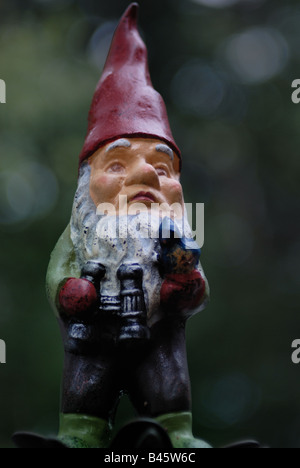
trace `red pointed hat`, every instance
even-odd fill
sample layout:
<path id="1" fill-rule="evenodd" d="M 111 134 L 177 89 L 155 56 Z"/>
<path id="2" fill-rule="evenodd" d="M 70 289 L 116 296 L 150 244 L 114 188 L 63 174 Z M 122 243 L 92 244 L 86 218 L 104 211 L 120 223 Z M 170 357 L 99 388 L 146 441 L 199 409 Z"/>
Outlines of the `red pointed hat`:
<path id="1" fill-rule="evenodd" d="M 102 76 L 99 82 L 94 96 L 89 114 L 88 125 L 88 131 L 83 149 L 80 155 L 80 164 L 102 146 L 118 138 L 129 137 L 158 138 L 168 144 L 177 154 L 181 160 L 181 155 L 172 135 L 164 102 L 159 93 L 155 91 L 152 85 L 148 67 L 148 56 L 146 47 L 139 34 L 137 27 L 138 4 L 134 3 L 128 7 L 116 30 L 104 69 Z"/>

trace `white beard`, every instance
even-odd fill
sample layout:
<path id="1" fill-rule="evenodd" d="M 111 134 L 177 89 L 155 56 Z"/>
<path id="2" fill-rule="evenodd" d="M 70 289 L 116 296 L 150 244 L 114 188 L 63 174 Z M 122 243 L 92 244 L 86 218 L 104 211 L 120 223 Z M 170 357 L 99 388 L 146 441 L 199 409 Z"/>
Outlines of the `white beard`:
<path id="1" fill-rule="evenodd" d="M 91 249 L 84 249 L 84 253 L 85 261 L 93 260 L 98 262 L 105 266 L 106 270 L 106 275 L 101 284 L 100 294 L 104 296 L 119 296 L 120 292 L 120 282 L 117 276 L 117 273 L 121 265 L 139 264 L 143 270 L 143 274 L 144 296 L 149 319 L 159 310 L 160 302 L 160 291 L 163 280 L 159 274 L 158 263 L 160 252 L 160 246 L 158 238 L 145 238 L 150 228 L 158 233 L 161 220 L 149 218 L 148 213 L 142 213 L 135 216 L 121 216 L 116 218 L 108 216 L 101 216 L 95 227 L 93 243 Z M 139 231 L 135 230 L 137 226 L 141 227 Z M 116 236 L 119 228 L 119 237 Z"/>

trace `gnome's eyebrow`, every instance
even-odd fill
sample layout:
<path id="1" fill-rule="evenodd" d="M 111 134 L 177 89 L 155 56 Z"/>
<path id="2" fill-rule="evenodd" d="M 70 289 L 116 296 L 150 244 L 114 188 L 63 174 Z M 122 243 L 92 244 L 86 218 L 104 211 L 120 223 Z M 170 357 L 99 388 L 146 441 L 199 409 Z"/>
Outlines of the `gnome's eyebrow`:
<path id="1" fill-rule="evenodd" d="M 170 157 L 173 162 L 174 158 L 174 153 L 172 149 L 168 146 L 163 144 L 160 144 L 156 146 L 156 151 L 165 153 L 166 154 Z"/>
<path id="2" fill-rule="evenodd" d="M 120 147 L 124 147 L 126 148 L 131 147 L 131 143 L 126 139 L 120 139 L 113 142 L 107 147 L 106 152 L 107 153 L 112 150 Z"/>

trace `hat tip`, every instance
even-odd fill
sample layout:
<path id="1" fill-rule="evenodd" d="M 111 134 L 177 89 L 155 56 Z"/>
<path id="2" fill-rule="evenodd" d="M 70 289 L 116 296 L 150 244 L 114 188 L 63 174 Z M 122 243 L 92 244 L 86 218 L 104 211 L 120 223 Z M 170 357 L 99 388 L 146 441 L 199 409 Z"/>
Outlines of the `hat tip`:
<path id="1" fill-rule="evenodd" d="M 139 3 L 137 2 L 132 2 L 129 6 L 130 9 L 138 10 L 139 8 Z"/>
<path id="2" fill-rule="evenodd" d="M 126 16 L 131 18 L 132 19 L 137 19 L 137 17 L 139 9 L 139 4 L 136 2 L 132 2 L 127 9 L 126 13 L 125 14 Z"/>

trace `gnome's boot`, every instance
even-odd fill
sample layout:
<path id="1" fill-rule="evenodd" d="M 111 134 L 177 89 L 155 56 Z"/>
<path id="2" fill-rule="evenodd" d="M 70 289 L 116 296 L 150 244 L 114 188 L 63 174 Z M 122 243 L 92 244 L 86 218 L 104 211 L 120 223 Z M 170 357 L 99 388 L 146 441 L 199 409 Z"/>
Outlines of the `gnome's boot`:
<path id="1" fill-rule="evenodd" d="M 173 445 L 173 447 L 178 449 L 185 448 L 211 448 L 207 443 L 199 439 L 194 438 L 192 431 L 192 414 L 189 412 L 183 412 L 179 413 L 172 413 L 160 416 L 156 418 L 156 421 L 165 429 L 169 436 Z"/>
<path id="2" fill-rule="evenodd" d="M 58 440 L 64 444 L 68 448 L 106 448 L 110 445 L 111 429 L 108 422 L 99 418 L 80 414 L 64 414 L 62 413 L 60 417 L 60 427 L 58 436 Z"/>

